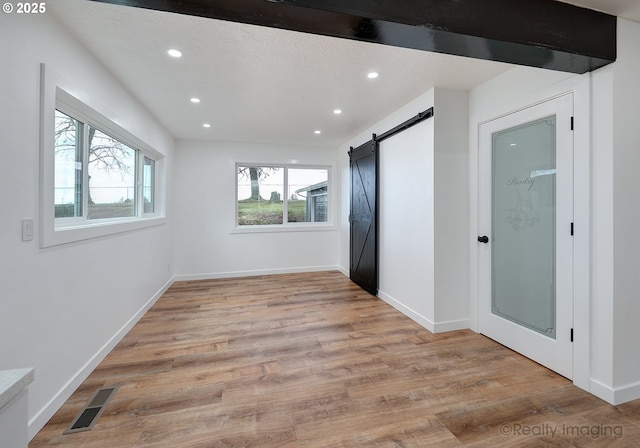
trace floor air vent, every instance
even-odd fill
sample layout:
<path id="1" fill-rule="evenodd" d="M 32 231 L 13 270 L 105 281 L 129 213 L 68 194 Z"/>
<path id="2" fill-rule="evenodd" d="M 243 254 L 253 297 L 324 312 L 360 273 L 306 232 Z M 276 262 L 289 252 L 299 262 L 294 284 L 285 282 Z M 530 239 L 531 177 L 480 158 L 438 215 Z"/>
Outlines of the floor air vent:
<path id="1" fill-rule="evenodd" d="M 62 434 L 69 434 L 78 432 L 91 430 L 119 387 L 109 387 L 100 389 L 93 395 L 86 406 L 74 420 L 68 429 Z"/>

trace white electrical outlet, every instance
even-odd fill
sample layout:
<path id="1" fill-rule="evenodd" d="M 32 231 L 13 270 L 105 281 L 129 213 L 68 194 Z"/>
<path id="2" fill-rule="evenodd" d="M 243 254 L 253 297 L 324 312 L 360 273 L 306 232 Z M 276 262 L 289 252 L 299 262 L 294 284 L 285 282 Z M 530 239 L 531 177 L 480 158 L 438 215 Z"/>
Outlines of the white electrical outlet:
<path id="1" fill-rule="evenodd" d="M 34 238 L 34 220 L 32 219 L 23 219 L 22 222 L 22 241 L 32 241 Z"/>

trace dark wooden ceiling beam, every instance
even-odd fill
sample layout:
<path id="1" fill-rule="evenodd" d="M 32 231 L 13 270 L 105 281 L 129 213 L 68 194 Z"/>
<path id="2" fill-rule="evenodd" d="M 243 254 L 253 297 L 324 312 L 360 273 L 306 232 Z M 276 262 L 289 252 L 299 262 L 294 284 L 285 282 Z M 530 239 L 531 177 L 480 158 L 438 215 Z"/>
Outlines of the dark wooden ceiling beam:
<path id="1" fill-rule="evenodd" d="M 576 73 L 585 73 L 613 62 L 616 58 L 616 17 L 610 15 L 552 0 L 252 0 L 92 0 L 116 4 L 278 28 L 389 45 Z"/>

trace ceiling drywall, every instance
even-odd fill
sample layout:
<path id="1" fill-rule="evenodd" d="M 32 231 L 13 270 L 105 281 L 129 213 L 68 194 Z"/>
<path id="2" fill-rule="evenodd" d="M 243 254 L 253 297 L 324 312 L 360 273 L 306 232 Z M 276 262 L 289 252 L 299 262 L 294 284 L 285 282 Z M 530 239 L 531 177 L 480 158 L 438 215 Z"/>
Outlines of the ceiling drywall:
<path id="1" fill-rule="evenodd" d="M 640 1 L 636 0 L 560 0 L 566 3 L 569 3 L 574 5 L 596 10 L 635 21 L 640 22 Z"/>
<path id="2" fill-rule="evenodd" d="M 56 0 L 49 8 L 57 18 L 158 120 L 177 139 L 236 141 L 335 146 L 344 142 L 419 95 L 435 86 L 456 89 L 470 89 L 512 68 L 505 64 L 242 24 L 82 0 Z M 622 12 L 634 11 L 635 0 L 620 0 L 615 3 Z M 593 8 L 614 5 L 606 0 L 580 0 Z M 179 49 L 184 55 L 178 59 L 169 58 L 166 51 L 171 48 Z M 366 75 L 373 70 L 379 72 L 379 78 L 369 80 Z M 201 100 L 196 105 L 190 101 L 193 96 Z M 335 109 L 343 110 L 340 115 L 333 114 Z"/>
<path id="3" fill-rule="evenodd" d="M 200 139 L 302 144 L 336 145 L 344 142 L 435 85 L 455 89 L 469 89 L 509 69 L 510 65 L 262 27 L 80 0 L 57 0 L 50 8 L 64 26 L 178 139 Z M 179 60 L 167 56 L 168 48 L 177 48 L 184 54 Z M 380 72 L 377 79 L 368 79 L 366 74 L 372 70 Z M 196 96 L 202 101 L 197 104 L 190 103 L 190 98 Z M 334 109 L 341 109 L 343 114 L 335 115 Z M 202 123 L 209 123 L 212 127 L 204 129 Z"/>

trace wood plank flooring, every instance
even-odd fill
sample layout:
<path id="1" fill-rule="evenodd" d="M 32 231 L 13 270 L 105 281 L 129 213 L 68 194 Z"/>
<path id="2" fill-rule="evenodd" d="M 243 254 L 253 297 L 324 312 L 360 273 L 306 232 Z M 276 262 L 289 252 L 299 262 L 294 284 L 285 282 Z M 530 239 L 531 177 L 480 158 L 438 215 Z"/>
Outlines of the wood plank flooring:
<path id="1" fill-rule="evenodd" d="M 573 386 L 568 380 L 472 331 L 458 331 L 434 335 L 380 300 L 361 290 L 339 272 L 312 273 L 175 283 L 89 377 L 32 441 L 29 447 L 161 447 L 184 448 L 247 447 L 414 447 L 640 447 L 640 400 L 614 407 Z M 121 386 L 92 431 L 62 435 L 96 389 L 108 386 Z"/>

